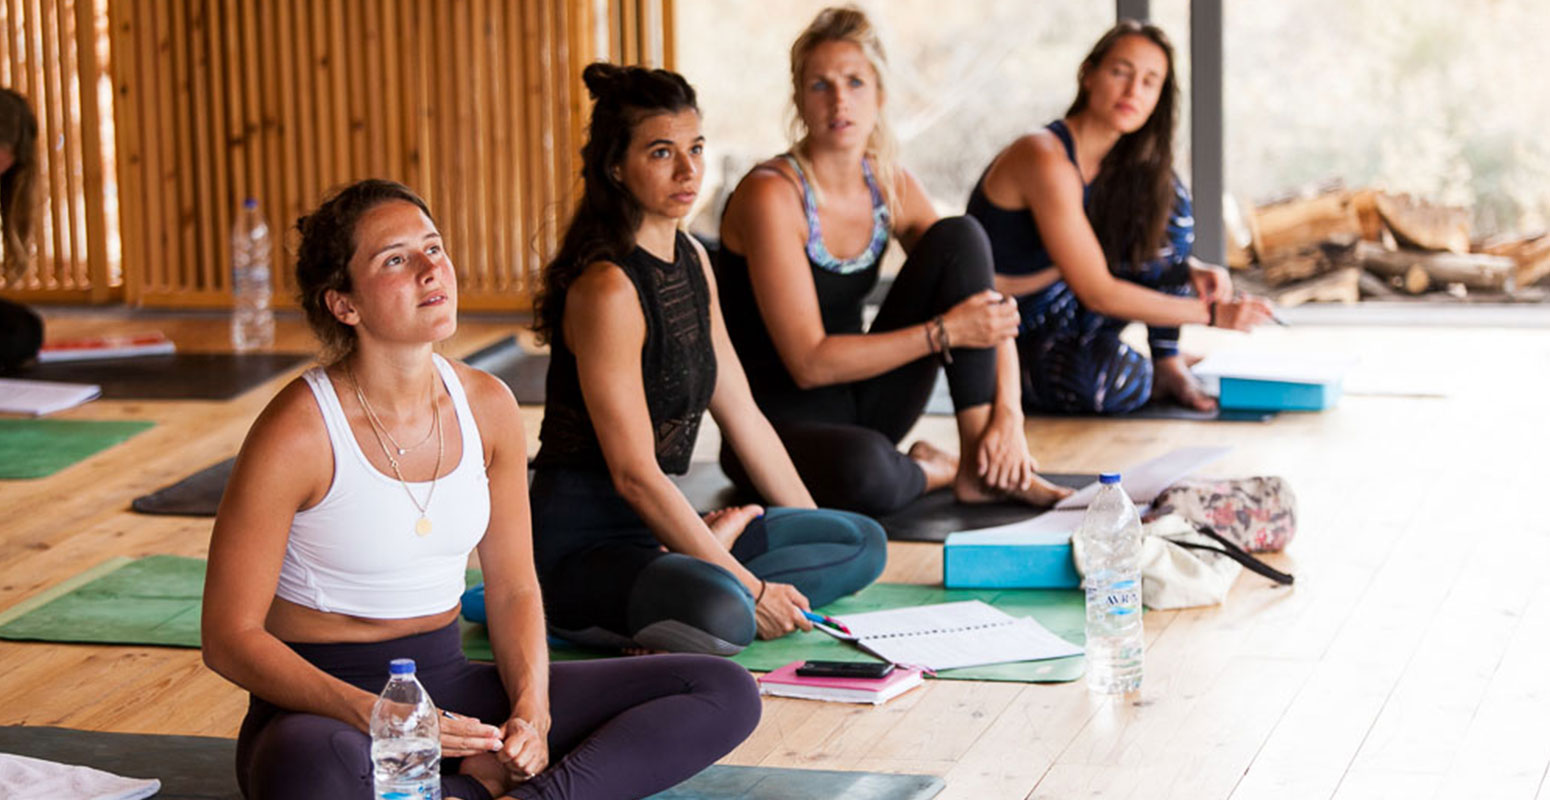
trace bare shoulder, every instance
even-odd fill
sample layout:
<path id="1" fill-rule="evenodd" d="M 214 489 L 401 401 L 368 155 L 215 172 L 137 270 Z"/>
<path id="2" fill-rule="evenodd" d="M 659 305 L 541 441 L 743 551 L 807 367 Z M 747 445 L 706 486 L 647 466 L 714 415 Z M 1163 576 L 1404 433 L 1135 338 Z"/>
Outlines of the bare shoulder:
<path id="1" fill-rule="evenodd" d="M 235 475 L 236 480 L 278 481 L 302 492 L 331 481 L 331 461 L 317 458 L 318 448 L 329 448 L 329 433 L 320 408 L 311 389 L 303 378 L 297 378 L 286 385 L 255 419 L 242 446 Z"/>
<path id="2" fill-rule="evenodd" d="M 761 213 L 788 208 L 799 209 L 802 201 L 796 173 L 784 158 L 773 158 L 757 165 L 746 174 L 735 190 L 729 204 L 731 209 L 733 201 L 740 201 L 737 205 L 756 209 Z"/>
<path id="3" fill-rule="evenodd" d="M 489 373 L 458 361 L 450 361 L 455 374 L 462 386 L 471 408 L 482 421 L 487 414 L 499 414 L 517 411 L 518 406 L 513 394 L 505 382 Z"/>
<path id="4" fill-rule="evenodd" d="M 1009 145 L 1003 156 L 1009 167 L 1021 169 L 1044 170 L 1053 167 L 1061 167 L 1074 171 L 1065 150 L 1064 144 L 1050 130 L 1043 129 L 1021 136 Z"/>
<path id="5" fill-rule="evenodd" d="M 937 219 L 937 212 L 930 202 L 929 197 L 923 185 L 915 175 L 900 164 L 897 168 L 894 181 L 895 197 L 901 201 L 900 218 L 895 221 L 895 228 L 917 228 L 922 231 Z"/>
<path id="6" fill-rule="evenodd" d="M 304 378 L 297 378 L 286 385 L 259 414 L 251 428 L 245 448 L 257 446 L 269 451 L 284 452 L 293 449 L 304 449 L 315 445 L 318 439 L 327 437 L 327 429 L 320 409 L 314 394 Z"/>
<path id="7" fill-rule="evenodd" d="M 505 452 L 510 442 L 525 448 L 523 424 L 518 403 L 506 383 L 493 375 L 460 362 L 450 362 L 463 389 L 485 450 L 484 459 L 487 465 L 493 463 L 497 454 Z"/>
<path id="8" fill-rule="evenodd" d="M 584 268 L 566 291 L 566 310 L 612 308 L 625 301 L 636 302 L 636 293 L 632 282 L 619 265 L 610 261 L 596 261 Z"/>

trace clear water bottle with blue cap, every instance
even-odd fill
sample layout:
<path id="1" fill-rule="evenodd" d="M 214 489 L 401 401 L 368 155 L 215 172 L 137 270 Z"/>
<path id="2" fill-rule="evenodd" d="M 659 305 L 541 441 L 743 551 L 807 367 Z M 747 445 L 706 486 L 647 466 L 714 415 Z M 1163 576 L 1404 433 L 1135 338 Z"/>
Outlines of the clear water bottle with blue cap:
<path id="1" fill-rule="evenodd" d="M 1142 592 L 1140 560 L 1142 530 L 1138 512 L 1121 485 L 1119 473 L 1106 473 L 1100 476 L 1100 489 L 1089 506 L 1077 534 L 1085 568 L 1087 681 L 1093 691 L 1109 694 L 1127 693 L 1139 689 L 1142 679 L 1143 654 Z"/>
<path id="2" fill-rule="evenodd" d="M 374 775 L 374 797 L 378 800 L 441 800 L 440 781 L 440 739 L 437 712 L 428 694 L 415 675 L 415 661 L 402 658 L 390 661 L 390 678 L 373 708 L 371 719 L 371 758 Z"/>

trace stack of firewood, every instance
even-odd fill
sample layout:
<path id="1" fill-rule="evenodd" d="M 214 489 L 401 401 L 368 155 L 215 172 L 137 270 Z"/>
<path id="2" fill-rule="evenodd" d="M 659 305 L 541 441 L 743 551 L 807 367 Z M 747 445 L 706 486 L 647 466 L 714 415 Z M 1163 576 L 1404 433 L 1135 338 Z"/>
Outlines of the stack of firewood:
<path id="1" fill-rule="evenodd" d="M 1236 268 L 1258 267 L 1239 278 L 1251 290 L 1257 289 L 1284 306 L 1312 301 L 1354 302 L 1363 297 L 1392 298 L 1440 291 L 1459 297 L 1474 294 L 1511 296 L 1550 274 L 1550 234 L 1501 236 L 1481 241 L 1471 241 L 1468 210 L 1433 205 L 1404 196 L 1369 190 L 1330 189 L 1311 197 L 1302 197 L 1266 204 L 1250 214 L 1248 240 L 1231 251 L 1228 264 Z"/>

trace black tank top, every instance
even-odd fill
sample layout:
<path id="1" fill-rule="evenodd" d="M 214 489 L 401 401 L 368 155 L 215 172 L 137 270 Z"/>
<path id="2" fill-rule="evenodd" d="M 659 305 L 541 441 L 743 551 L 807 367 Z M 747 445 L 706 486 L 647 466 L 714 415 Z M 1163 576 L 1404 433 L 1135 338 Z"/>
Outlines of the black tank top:
<path id="1" fill-rule="evenodd" d="M 665 473 L 682 474 L 688 469 L 700 422 L 716 385 L 717 370 L 709 317 L 709 292 L 697 250 L 681 230 L 675 237 L 674 262 L 664 262 L 638 246 L 618 263 L 637 291 L 646 325 L 646 336 L 641 352 L 642 377 L 653 431 L 658 464 Z M 545 411 L 540 430 L 541 447 L 533 462 L 535 467 L 608 468 L 583 399 L 574 354 L 565 343 L 562 328 L 553 335 L 545 395 Z"/>
<path id="2" fill-rule="evenodd" d="M 990 169 L 988 165 L 971 192 L 965 214 L 978 220 L 986 232 L 991 243 L 995 271 L 1002 274 L 1015 275 L 1030 275 L 1051 267 L 1053 262 L 1044 245 L 1030 209 L 1004 209 L 991 202 L 984 193 L 984 180 Z M 1061 141 L 1072 164 L 1077 164 L 1073 137 L 1062 120 L 1055 120 L 1046 127 Z M 1090 186 L 1083 183 L 1083 203 L 1085 208 L 1090 192 Z"/>

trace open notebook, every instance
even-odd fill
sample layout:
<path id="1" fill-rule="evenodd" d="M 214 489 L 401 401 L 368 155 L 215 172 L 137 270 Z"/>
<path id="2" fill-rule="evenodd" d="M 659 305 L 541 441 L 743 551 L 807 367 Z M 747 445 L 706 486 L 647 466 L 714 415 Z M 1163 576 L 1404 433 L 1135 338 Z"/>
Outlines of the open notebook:
<path id="1" fill-rule="evenodd" d="M 1049 659 L 1081 654 L 1083 649 L 1056 636 L 1031 618 L 1016 618 L 977 600 L 894 609 L 835 617 L 851 631 L 847 634 L 824 625 L 814 625 L 834 637 L 853 641 L 871 653 L 894 663 L 940 670 L 999 663 Z"/>

